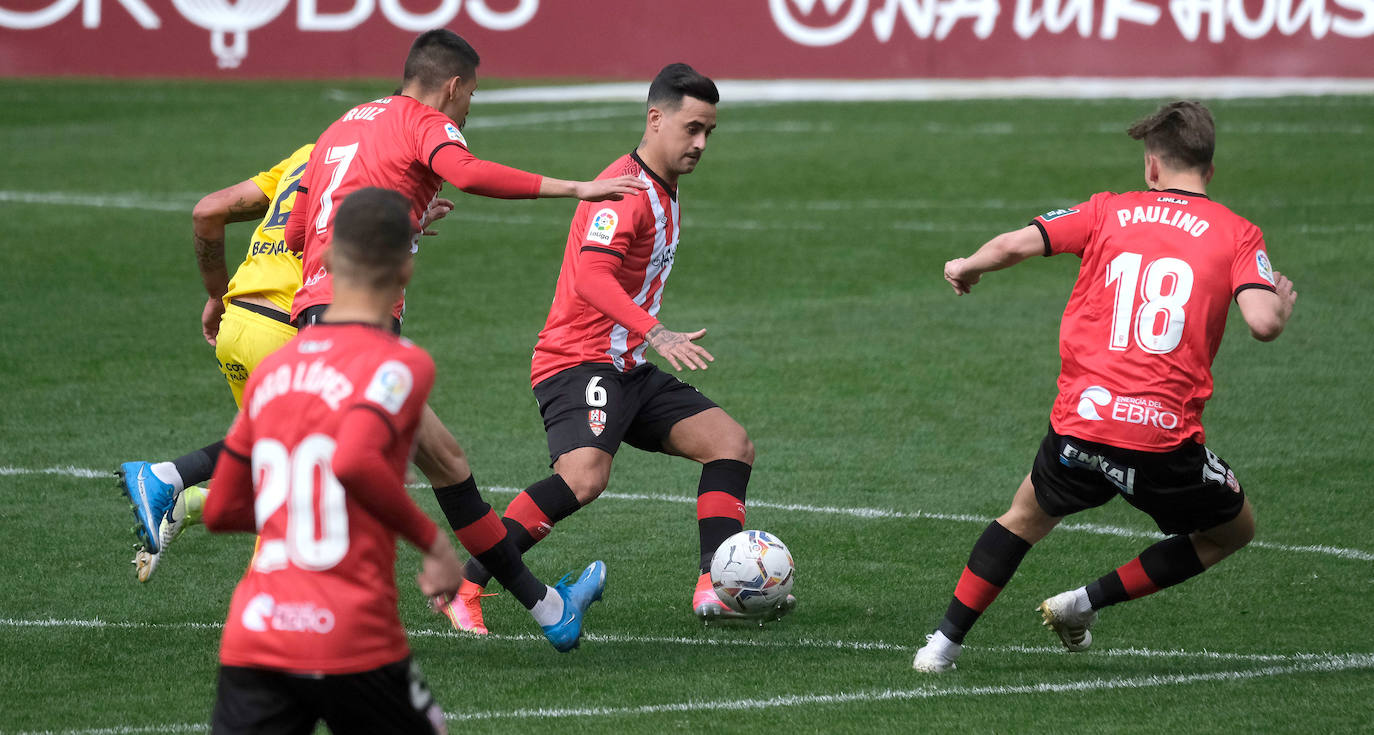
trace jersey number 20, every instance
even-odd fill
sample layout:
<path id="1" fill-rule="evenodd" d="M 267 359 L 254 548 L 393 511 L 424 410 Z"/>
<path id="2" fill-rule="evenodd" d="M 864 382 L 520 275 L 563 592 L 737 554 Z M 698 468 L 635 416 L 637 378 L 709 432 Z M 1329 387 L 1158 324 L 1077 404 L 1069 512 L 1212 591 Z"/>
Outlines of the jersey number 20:
<path id="1" fill-rule="evenodd" d="M 251 462 L 254 475 L 260 481 L 254 507 L 256 524 L 260 532 L 269 518 L 286 505 L 286 538 L 262 542 L 255 565 L 261 572 L 284 568 L 288 562 L 301 569 L 319 571 L 330 569 L 343 559 L 349 549 L 349 528 L 344 489 L 332 472 L 332 459 L 336 445 L 334 439 L 322 434 L 313 434 L 304 438 L 291 453 L 280 441 L 262 438 L 253 445 Z M 319 505 L 317 509 L 315 488 L 317 477 L 319 482 Z M 318 514 L 320 529 L 315 528 Z"/>
<path id="2" fill-rule="evenodd" d="M 1135 344 L 1147 353 L 1166 354 L 1176 349 L 1182 340 L 1185 323 L 1184 308 L 1189 299 L 1194 280 L 1193 272 L 1188 262 L 1172 257 L 1159 258 L 1145 265 L 1142 273 L 1142 255 L 1123 251 L 1108 264 L 1105 285 L 1110 287 L 1115 283 L 1116 293 L 1111 324 L 1110 350 L 1123 351 L 1129 348 L 1133 326 Z M 1135 305 L 1138 285 L 1142 302 L 1137 309 Z M 1171 282 L 1171 288 L 1165 293 L 1165 286 Z"/>

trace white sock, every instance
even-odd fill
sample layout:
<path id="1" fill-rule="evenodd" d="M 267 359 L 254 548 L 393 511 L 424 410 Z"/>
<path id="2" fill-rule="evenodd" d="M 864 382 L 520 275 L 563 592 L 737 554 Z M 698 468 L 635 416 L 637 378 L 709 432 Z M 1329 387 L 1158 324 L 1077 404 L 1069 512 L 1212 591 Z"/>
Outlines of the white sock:
<path id="1" fill-rule="evenodd" d="M 172 486 L 174 492 L 174 496 L 181 493 L 184 489 L 184 482 L 180 474 L 173 463 L 169 462 L 164 462 L 151 465 L 151 471 L 158 479 Z"/>
<path id="2" fill-rule="evenodd" d="M 546 586 L 546 595 L 529 610 L 536 622 L 541 626 L 547 626 L 557 624 L 562 620 L 564 612 L 564 601 L 553 587 Z"/>
<path id="3" fill-rule="evenodd" d="M 1080 615 L 1087 616 L 1093 612 L 1091 602 L 1086 590 L 1086 585 L 1073 591 L 1075 612 Z"/>

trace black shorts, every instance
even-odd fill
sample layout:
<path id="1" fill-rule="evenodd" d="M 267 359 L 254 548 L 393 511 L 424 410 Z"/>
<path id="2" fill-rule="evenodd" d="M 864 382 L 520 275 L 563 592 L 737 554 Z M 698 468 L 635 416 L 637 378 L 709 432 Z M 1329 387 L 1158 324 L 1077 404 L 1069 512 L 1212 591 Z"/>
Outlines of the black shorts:
<path id="1" fill-rule="evenodd" d="M 693 387 L 647 362 L 623 373 L 610 364 L 588 363 L 564 370 L 540 382 L 534 389 L 546 430 L 551 462 L 573 449 L 596 446 L 614 456 L 622 441 L 642 450 L 654 452 L 663 452 L 663 443 L 672 427 L 681 420 L 718 406 Z"/>
<path id="2" fill-rule="evenodd" d="M 1047 434 L 1034 461 L 1031 478 L 1040 507 L 1048 514 L 1059 517 L 1102 505 L 1118 495 L 1153 518 L 1162 533 L 1179 534 L 1208 529 L 1236 518 L 1246 498 L 1229 465 L 1199 443 L 1189 442 L 1169 452 L 1145 452 L 1059 435 L 1051 429 Z"/>
<path id="3" fill-rule="evenodd" d="M 420 672 L 408 657 L 398 662 L 360 673 L 310 676 L 263 669 L 229 666 L 220 666 L 217 696 L 213 713 L 212 732 L 218 734 L 310 735 L 319 721 L 323 720 L 334 735 L 384 733 L 421 733 L 425 735 L 443 734 L 447 731 L 441 708 L 434 700 Z"/>
<path id="4" fill-rule="evenodd" d="M 293 323 L 298 330 L 315 324 L 328 323 L 322 319 L 330 304 L 319 304 L 305 308 Z M 401 335 L 402 321 L 393 317 L 391 321 L 390 330 L 397 335 Z"/>

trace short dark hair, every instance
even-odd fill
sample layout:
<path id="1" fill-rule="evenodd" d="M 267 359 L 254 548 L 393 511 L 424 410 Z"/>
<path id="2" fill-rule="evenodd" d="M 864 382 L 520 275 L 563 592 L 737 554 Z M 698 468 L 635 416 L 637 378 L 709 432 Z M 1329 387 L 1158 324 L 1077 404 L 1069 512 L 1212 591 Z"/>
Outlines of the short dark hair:
<path id="1" fill-rule="evenodd" d="M 403 84 L 416 82 L 426 90 L 435 89 L 453 77 L 471 78 L 480 62 L 480 57 L 470 44 L 454 32 L 440 28 L 421 33 L 412 44 L 405 63 L 403 78 Z"/>
<path id="2" fill-rule="evenodd" d="M 663 68 L 651 83 L 646 103 L 650 107 L 657 106 L 672 109 L 680 107 L 683 98 L 689 96 L 714 105 L 719 103 L 719 93 L 714 82 L 685 63 L 673 63 Z"/>
<path id="3" fill-rule="evenodd" d="M 344 271 L 343 276 L 379 285 L 385 285 L 410 258 L 415 231 L 408 198 L 392 190 L 368 186 L 353 192 L 344 199 L 334 217 L 331 244 L 335 269 Z"/>
<path id="4" fill-rule="evenodd" d="M 1143 140 L 1147 151 L 1159 156 L 1170 168 L 1207 170 L 1212 162 L 1215 146 L 1215 129 L 1213 117 L 1208 109 L 1201 102 L 1180 100 L 1163 105 L 1153 114 L 1136 122 L 1127 131 L 1132 139 Z"/>

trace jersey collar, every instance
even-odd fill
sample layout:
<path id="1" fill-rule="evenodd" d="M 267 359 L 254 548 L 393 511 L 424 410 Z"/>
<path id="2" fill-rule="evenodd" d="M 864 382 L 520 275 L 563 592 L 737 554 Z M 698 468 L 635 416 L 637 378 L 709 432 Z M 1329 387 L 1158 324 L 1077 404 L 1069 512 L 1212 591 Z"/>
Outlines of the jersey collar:
<path id="1" fill-rule="evenodd" d="M 1160 190 L 1151 189 L 1152 192 L 1165 193 L 1173 193 L 1193 197 L 1205 199 L 1210 199 L 1207 195 L 1199 193 L 1186 191 L 1186 190 L 1171 188 L 1170 189 Z"/>
<path id="2" fill-rule="evenodd" d="M 670 186 L 639 157 L 636 150 L 630 153 L 631 158 L 662 188 L 667 192 L 672 200 L 676 201 L 677 195 L 676 189 Z"/>

